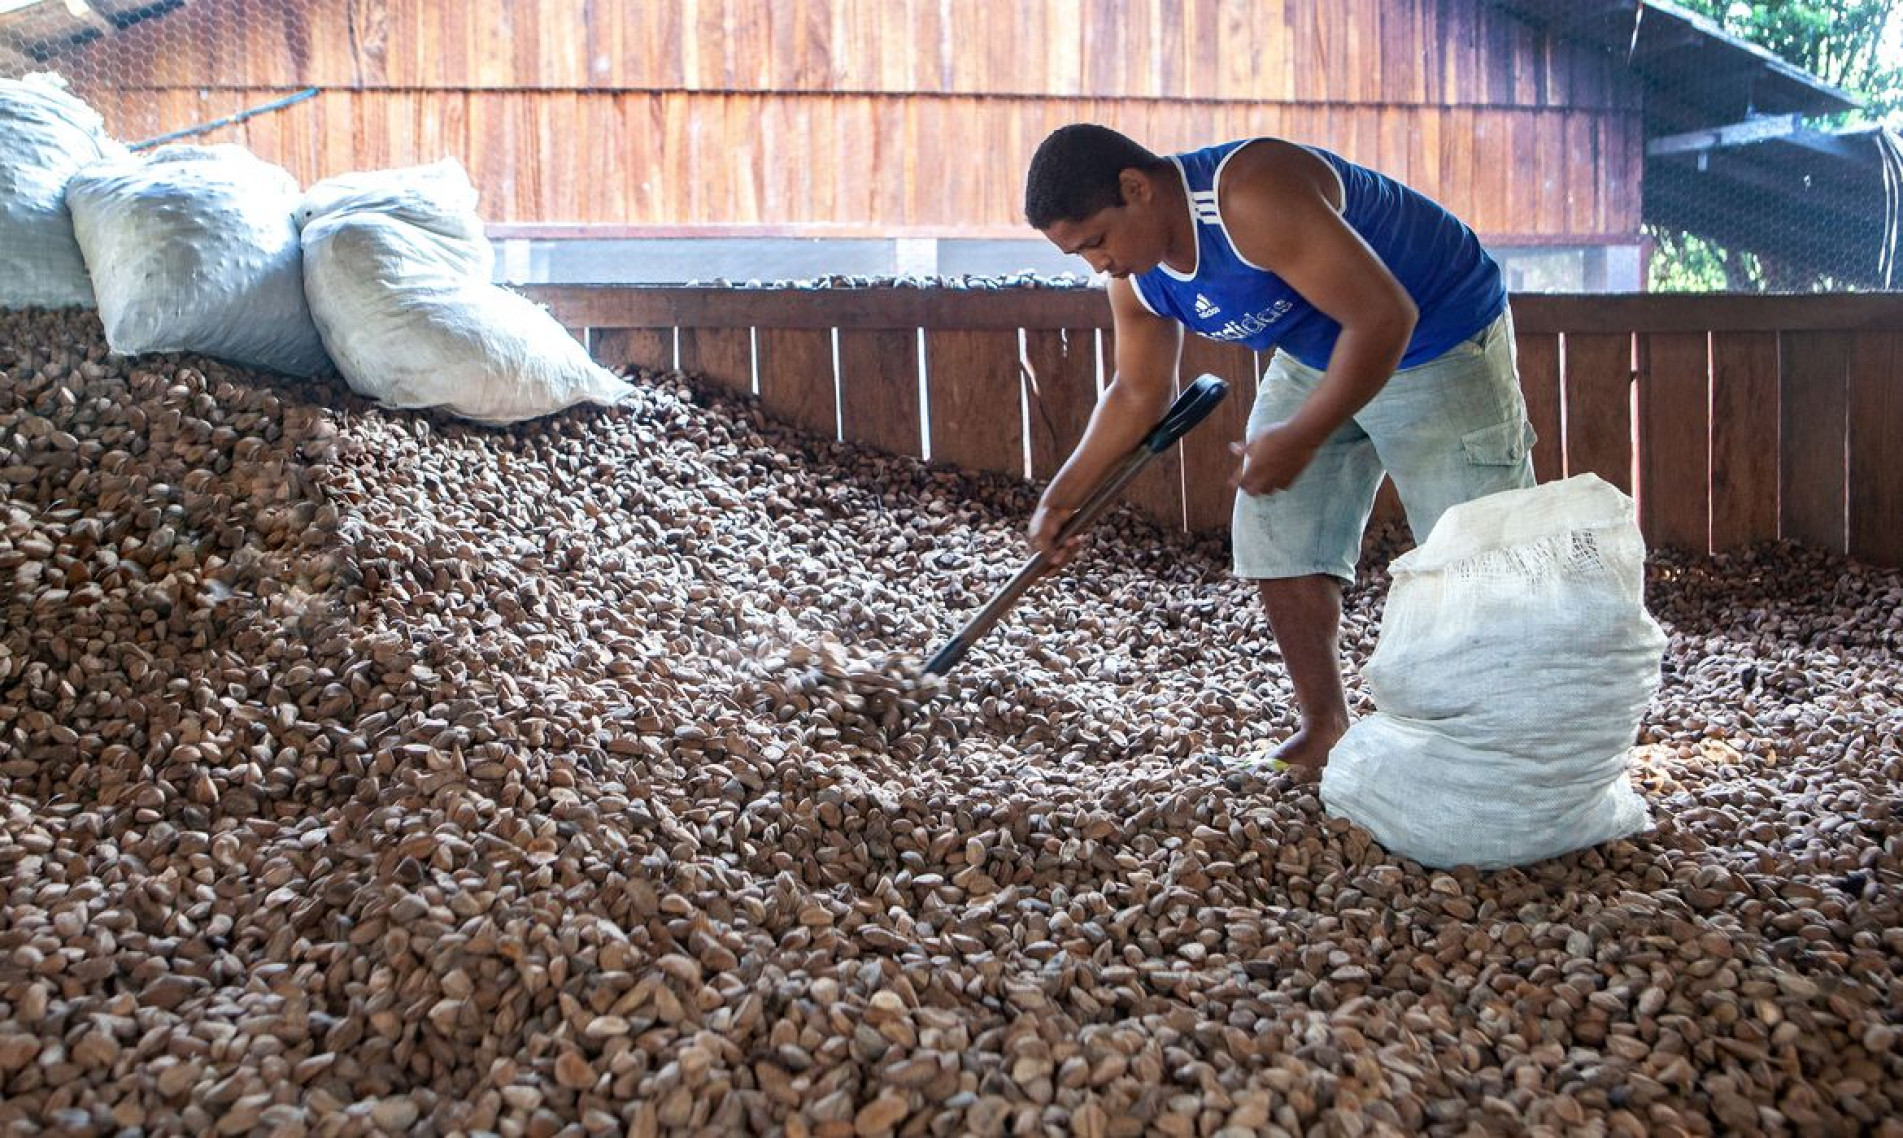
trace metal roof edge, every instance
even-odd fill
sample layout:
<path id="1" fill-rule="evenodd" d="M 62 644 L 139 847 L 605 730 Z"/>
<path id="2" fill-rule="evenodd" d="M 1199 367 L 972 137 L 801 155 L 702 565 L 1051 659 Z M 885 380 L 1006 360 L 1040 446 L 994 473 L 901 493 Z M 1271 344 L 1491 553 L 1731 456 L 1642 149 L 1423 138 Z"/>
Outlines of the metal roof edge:
<path id="1" fill-rule="evenodd" d="M 1768 49 L 1728 32 L 1711 18 L 1668 0 L 1640 0 L 1641 6 L 1685 23 L 1699 33 L 1720 41 L 1757 58 L 1765 67 L 1796 83 L 1809 87 L 1819 94 L 1848 104 L 1843 109 L 1861 109 L 1866 105 L 1861 98 L 1784 59 Z"/>

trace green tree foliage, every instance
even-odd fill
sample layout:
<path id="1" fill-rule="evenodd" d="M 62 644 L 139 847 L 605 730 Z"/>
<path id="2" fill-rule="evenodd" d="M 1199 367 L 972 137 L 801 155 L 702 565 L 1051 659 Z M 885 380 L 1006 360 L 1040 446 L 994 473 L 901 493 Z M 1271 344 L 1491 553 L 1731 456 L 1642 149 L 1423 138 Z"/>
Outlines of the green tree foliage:
<path id="1" fill-rule="evenodd" d="M 1888 119 L 1894 127 L 1903 108 L 1903 63 L 1899 63 L 1899 24 L 1903 24 L 1903 0 L 1771 0 L 1754 4 L 1740 0 L 1679 0 L 1681 6 L 1712 18 L 1729 33 L 1756 44 L 1866 101 L 1870 119 Z"/>

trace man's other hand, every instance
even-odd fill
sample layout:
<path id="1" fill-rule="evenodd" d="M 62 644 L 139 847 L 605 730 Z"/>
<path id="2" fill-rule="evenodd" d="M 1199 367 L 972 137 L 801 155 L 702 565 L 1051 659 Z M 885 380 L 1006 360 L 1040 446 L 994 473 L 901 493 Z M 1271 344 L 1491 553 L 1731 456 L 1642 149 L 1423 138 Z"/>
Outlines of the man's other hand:
<path id="1" fill-rule="evenodd" d="M 1261 496 L 1289 487 L 1314 458 L 1319 446 L 1289 428 L 1287 422 L 1276 424 L 1260 432 L 1244 443 L 1230 443 L 1231 451 L 1240 461 L 1229 483 L 1246 494 Z"/>

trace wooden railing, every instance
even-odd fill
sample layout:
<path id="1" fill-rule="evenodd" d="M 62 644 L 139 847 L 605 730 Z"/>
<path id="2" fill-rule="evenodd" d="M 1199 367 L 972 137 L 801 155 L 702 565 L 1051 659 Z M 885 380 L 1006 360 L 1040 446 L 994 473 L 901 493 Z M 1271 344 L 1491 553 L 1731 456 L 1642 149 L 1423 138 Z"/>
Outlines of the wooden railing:
<path id="1" fill-rule="evenodd" d="M 1704 552 L 1784 538 L 1884 566 L 1903 566 L 1903 293 L 1822 296 L 1530 295 L 1514 301 L 1522 386 L 1539 440 L 1533 457 L 1541 481 L 1591 471 L 1635 495 L 1649 544 Z M 766 288 L 542 286 L 528 288 L 606 364 L 681 368 L 758 397 L 768 415 L 826 435 L 957 466 L 1044 481 L 1054 473 L 1082 433 L 1111 359 L 1109 316 L 1103 293 L 1090 289 Z M 1225 526 L 1231 502 L 1227 443 L 1241 437 L 1261 362 L 1252 351 L 1186 337 L 1183 377 L 1210 372 L 1232 383 L 1232 395 L 1213 417 L 1133 484 L 1128 498 L 1159 521 L 1200 532 Z"/>

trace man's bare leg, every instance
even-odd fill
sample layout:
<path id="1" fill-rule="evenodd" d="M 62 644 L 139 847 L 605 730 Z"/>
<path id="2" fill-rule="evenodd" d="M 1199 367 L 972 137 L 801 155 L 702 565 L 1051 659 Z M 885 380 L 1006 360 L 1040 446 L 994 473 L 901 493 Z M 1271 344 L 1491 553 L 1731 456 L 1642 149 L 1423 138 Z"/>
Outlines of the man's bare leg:
<path id="1" fill-rule="evenodd" d="M 1347 729 L 1349 721 L 1340 666 L 1338 641 L 1341 612 L 1342 584 L 1337 578 L 1326 574 L 1283 579 L 1258 580 L 1260 595 L 1291 679 L 1299 708 L 1299 729 L 1273 752 L 1272 757 L 1311 774 L 1321 771 L 1330 750 Z"/>

